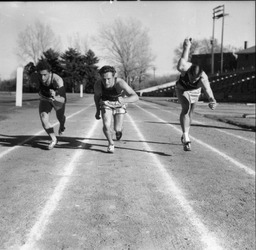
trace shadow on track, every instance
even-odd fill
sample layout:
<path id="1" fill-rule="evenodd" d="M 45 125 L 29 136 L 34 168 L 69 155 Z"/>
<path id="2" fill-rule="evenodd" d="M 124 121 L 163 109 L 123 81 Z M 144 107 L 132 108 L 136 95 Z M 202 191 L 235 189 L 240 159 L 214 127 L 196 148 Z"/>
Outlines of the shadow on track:
<path id="1" fill-rule="evenodd" d="M 44 136 L 22 135 L 2 135 L 1 133 L 0 138 L 0 145 L 3 146 L 9 147 L 20 146 L 24 146 L 36 148 L 39 148 L 43 150 L 48 150 L 47 147 L 49 143 L 50 139 L 49 136 Z M 57 137 L 58 141 L 58 144 L 54 147 L 56 148 L 77 149 L 91 149 L 92 145 L 93 144 L 81 142 L 86 138 L 72 137 L 68 137 L 60 136 L 62 137 Z"/>
<path id="2" fill-rule="evenodd" d="M 69 137 L 62 136 L 58 138 L 58 143 L 55 147 L 55 149 L 61 148 L 68 149 L 82 149 L 103 152 L 101 153 L 106 153 L 106 139 L 93 138 Z M 49 136 L 44 136 L 22 135 L 6 135 L 0 134 L 0 146 L 9 147 L 21 146 L 28 147 L 38 148 L 44 150 L 48 150 L 47 147 L 50 141 Z M 115 146 L 116 149 L 136 151 L 139 152 L 151 153 L 163 156 L 170 156 L 172 155 L 161 152 L 155 151 L 151 151 L 143 149 L 138 145 L 138 148 L 121 146 L 118 142 Z M 126 145 L 126 143 L 153 143 L 157 144 L 176 145 L 181 145 L 179 144 L 150 141 L 132 140 L 122 140 L 123 145 Z M 82 142 L 85 140 L 96 141 L 101 141 L 105 144 L 86 143 Z M 104 147 L 104 150 L 97 149 L 93 147 Z"/>

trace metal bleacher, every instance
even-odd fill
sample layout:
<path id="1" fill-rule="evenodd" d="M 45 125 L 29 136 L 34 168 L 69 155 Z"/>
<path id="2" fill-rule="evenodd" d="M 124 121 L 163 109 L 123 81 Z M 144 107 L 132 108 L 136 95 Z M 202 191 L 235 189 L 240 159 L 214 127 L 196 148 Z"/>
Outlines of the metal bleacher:
<path id="1" fill-rule="evenodd" d="M 209 77 L 210 84 L 214 94 L 217 101 L 228 101 L 245 102 L 243 101 L 250 102 L 255 102 L 255 71 L 250 71 L 246 72 L 237 72 L 229 74 L 218 76 Z"/>
<path id="2" fill-rule="evenodd" d="M 221 75 L 215 75 L 209 76 L 209 81 L 215 97 L 217 101 L 222 102 L 220 101 L 227 102 L 255 102 L 256 87 L 255 80 L 255 70 L 251 70 L 249 71 L 238 71 L 230 73 L 226 73 Z M 138 96 L 170 97 L 176 97 L 175 88 L 176 81 L 172 81 L 174 82 L 170 82 L 152 87 L 137 91 Z M 206 96 L 202 93 L 200 100 L 206 100 Z"/>

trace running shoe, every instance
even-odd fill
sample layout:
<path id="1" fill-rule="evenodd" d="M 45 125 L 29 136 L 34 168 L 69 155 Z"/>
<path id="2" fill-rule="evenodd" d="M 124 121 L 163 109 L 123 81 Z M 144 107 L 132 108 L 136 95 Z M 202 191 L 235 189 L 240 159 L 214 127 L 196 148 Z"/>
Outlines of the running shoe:
<path id="1" fill-rule="evenodd" d="M 110 153 L 114 153 L 114 145 L 109 145 L 107 149 L 107 152 Z"/>
<path id="2" fill-rule="evenodd" d="M 191 151 L 191 142 L 189 141 L 185 142 L 183 135 L 181 137 L 181 141 L 183 145 L 184 151 Z"/>
<path id="3" fill-rule="evenodd" d="M 191 142 L 189 141 L 187 142 L 183 142 L 183 147 L 184 151 L 191 151 Z"/>
<path id="4" fill-rule="evenodd" d="M 57 143 L 57 140 L 53 141 L 51 141 L 51 142 L 48 146 L 48 150 L 50 150 L 54 148 Z"/>
<path id="5" fill-rule="evenodd" d="M 64 127 L 66 119 L 66 118 L 64 115 L 62 122 L 60 123 L 59 132 L 58 130 L 59 135 L 62 135 L 63 134 L 65 130 L 65 125 Z"/>
<path id="6" fill-rule="evenodd" d="M 116 140 L 120 140 L 122 136 L 122 132 L 121 131 L 117 131 L 116 134 Z"/>

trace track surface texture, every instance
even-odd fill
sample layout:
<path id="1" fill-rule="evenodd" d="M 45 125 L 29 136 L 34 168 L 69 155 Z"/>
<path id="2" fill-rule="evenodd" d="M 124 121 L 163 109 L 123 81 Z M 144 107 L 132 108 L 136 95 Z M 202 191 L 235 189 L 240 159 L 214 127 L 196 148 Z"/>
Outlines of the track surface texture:
<path id="1" fill-rule="evenodd" d="M 208 118 L 204 114 L 217 115 L 224 106 L 220 104 L 215 111 L 208 110 L 206 103 L 199 104 L 190 132 L 192 144 L 192 151 L 188 152 L 183 151 L 179 121 L 180 104 L 169 102 L 161 103 L 140 99 L 136 104 L 130 104 L 125 118 L 123 136 L 120 141 L 115 141 L 115 154 L 106 153 L 107 143 L 102 131 L 102 121 L 94 119 L 95 109 L 92 95 L 69 94 L 66 109 L 67 120 L 65 133 L 59 139 L 58 145 L 52 150 L 45 150 L 50 139 L 42 128 L 39 118 L 37 95 L 31 95 L 24 99 L 22 107 L 16 107 L 11 95 L 1 99 L 0 122 L 0 249 L 59 250 L 113 250 L 183 250 L 251 250 L 255 249 L 255 132 L 251 129 Z M 59 125 L 52 111 L 51 120 L 57 133 Z"/>

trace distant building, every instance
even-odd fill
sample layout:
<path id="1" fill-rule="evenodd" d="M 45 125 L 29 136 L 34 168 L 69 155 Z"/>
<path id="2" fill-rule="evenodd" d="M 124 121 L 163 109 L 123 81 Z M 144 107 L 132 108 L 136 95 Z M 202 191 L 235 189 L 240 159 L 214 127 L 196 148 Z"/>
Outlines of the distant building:
<path id="1" fill-rule="evenodd" d="M 192 54 L 191 62 L 197 64 L 201 65 L 201 66 L 206 73 L 206 74 L 210 75 L 211 74 L 212 54 L 194 54 L 193 56 Z M 223 72 L 226 72 L 235 71 L 237 67 L 237 61 L 236 57 L 237 57 L 234 53 L 228 52 L 230 53 L 223 53 Z M 221 53 L 214 53 L 214 74 L 219 73 L 220 73 L 221 69 Z"/>
<path id="2" fill-rule="evenodd" d="M 237 60 L 237 70 L 244 70 L 255 69 L 255 46 L 253 46 L 249 48 L 245 48 L 245 49 L 240 51 L 236 53 L 238 57 Z"/>
<path id="3" fill-rule="evenodd" d="M 244 49 L 235 53 L 227 52 L 229 53 L 223 53 L 223 73 L 228 72 L 244 70 L 254 70 L 255 68 L 255 46 L 248 48 L 247 47 L 247 41 L 245 41 L 244 45 Z M 212 64 L 212 55 L 211 53 L 209 54 L 196 54 L 192 55 L 191 62 L 197 64 L 201 65 L 204 71 L 209 75 L 213 72 L 211 72 Z M 219 73 L 220 73 L 221 61 L 221 53 L 214 53 L 214 74 Z"/>

